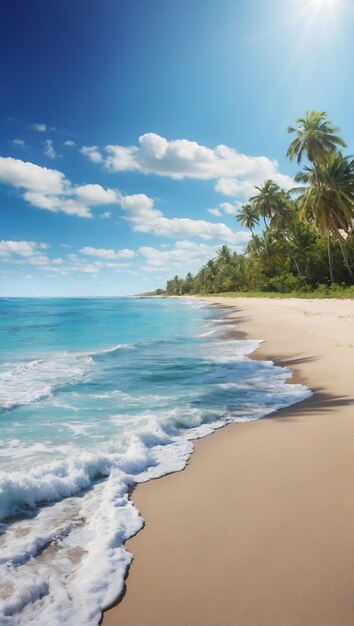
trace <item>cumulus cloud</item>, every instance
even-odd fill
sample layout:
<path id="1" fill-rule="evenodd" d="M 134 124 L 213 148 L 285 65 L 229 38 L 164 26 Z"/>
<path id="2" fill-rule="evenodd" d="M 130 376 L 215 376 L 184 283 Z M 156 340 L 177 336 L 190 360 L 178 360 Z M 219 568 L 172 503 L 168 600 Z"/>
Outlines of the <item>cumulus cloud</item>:
<path id="1" fill-rule="evenodd" d="M 19 138 L 16 138 L 12 140 L 12 144 L 18 146 L 24 147 L 25 145 L 25 141 Z"/>
<path id="2" fill-rule="evenodd" d="M 48 139 L 43 142 L 44 149 L 44 153 L 51 159 L 55 159 L 59 157 L 60 156 L 56 151 L 54 147 L 52 139 Z"/>
<path id="3" fill-rule="evenodd" d="M 85 274 L 96 276 L 103 270 L 108 269 L 112 269 L 117 272 L 126 271 L 128 264 L 124 262 L 116 263 L 117 258 L 124 261 L 131 259 L 135 255 L 134 251 L 126 249 L 118 251 L 116 255 L 111 258 L 110 251 L 98 250 L 96 254 L 91 254 L 99 259 L 88 262 L 77 254 L 72 253 L 63 258 L 59 257 L 53 258 L 48 257 L 47 252 L 49 245 L 45 243 L 38 243 L 34 241 L 18 241 L 4 240 L 0 242 L 0 262 L 14 268 L 26 267 L 30 266 L 35 270 L 42 273 L 46 272 L 55 275 L 66 276 L 72 274 Z M 87 254 L 94 249 L 87 248 Z M 104 252 L 108 252 L 105 256 Z"/>
<path id="4" fill-rule="evenodd" d="M 112 171 L 144 171 L 140 165 L 136 158 L 137 154 L 137 149 L 133 147 L 127 147 L 115 145 L 107 145 L 105 148 L 107 154 L 104 160 L 101 154 L 101 161 L 104 161 L 105 167 Z"/>
<path id="5" fill-rule="evenodd" d="M 242 206 L 242 202 L 238 201 L 234 201 L 233 203 L 227 202 L 223 202 L 219 205 L 222 210 L 227 214 L 234 215 L 238 213 Z"/>
<path id="6" fill-rule="evenodd" d="M 222 214 L 219 208 L 211 208 L 207 210 L 208 213 L 212 215 L 217 217 L 221 217 Z"/>
<path id="7" fill-rule="evenodd" d="M 220 217 L 224 214 L 231 215 L 235 216 L 238 212 L 242 206 L 242 202 L 238 201 L 234 201 L 233 203 L 229 202 L 224 202 L 220 203 L 218 207 L 207 209 L 208 213 L 216 217 Z"/>
<path id="8" fill-rule="evenodd" d="M 71 147 L 76 145 L 76 143 L 72 140 L 67 140 L 63 142 L 63 145 L 66 146 Z"/>
<path id="9" fill-rule="evenodd" d="M 0 243 L 0 258 L 1 262 L 17 265 L 33 266 L 40 270 L 47 269 L 51 270 L 53 267 L 55 272 L 56 268 L 63 263 L 63 260 L 59 258 L 50 259 L 45 252 L 49 247 L 47 243 L 38 243 L 34 241 L 22 241 L 2 240 Z"/>
<path id="10" fill-rule="evenodd" d="M 98 184 L 88 184 L 84 185 L 75 187 L 75 194 L 79 199 L 83 201 L 90 206 L 112 204 L 117 203 L 119 197 L 116 191 L 112 189 L 107 188 L 107 190 Z"/>
<path id="11" fill-rule="evenodd" d="M 277 161 L 263 156 L 250 156 L 239 153 L 234 149 L 222 144 L 218 145 L 214 148 L 210 148 L 186 139 L 169 140 L 155 133 L 147 133 L 139 137 L 137 145 L 127 146 L 109 144 L 101 151 L 95 146 L 81 148 L 81 152 L 96 163 L 102 163 L 109 170 L 113 172 L 122 171 L 132 171 L 170 177 L 177 180 L 192 178 L 203 180 L 217 180 L 215 187 L 216 191 L 244 202 L 256 193 L 255 188 L 270 178 L 285 189 L 290 189 L 294 184 L 291 177 L 280 172 Z M 229 212 L 218 207 L 209 210 L 210 214 L 219 217 L 224 212 Z"/>
<path id="12" fill-rule="evenodd" d="M 25 162 L 19 159 L 15 159 L 11 157 L 0 157 L 0 182 L 12 185 L 17 188 L 23 188 L 30 191 L 53 194 L 59 194 L 63 193 L 68 189 L 69 183 L 65 178 L 64 174 L 60 171 L 39 166 L 30 162 Z"/>
<path id="13" fill-rule="evenodd" d="M 71 216 L 75 216 L 85 218 L 92 218 L 93 216 L 89 206 L 77 199 L 64 196 L 59 196 L 48 194 L 28 191 L 23 194 L 23 198 L 32 205 L 38 208 L 47 210 L 56 213 L 61 212 Z"/>
<path id="14" fill-rule="evenodd" d="M 23 198 L 33 206 L 54 212 L 60 212 L 85 218 L 92 217 L 91 207 L 99 205 L 117 204 L 117 192 L 111 189 L 105 189 L 99 185 L 88 184 L 75 187 L 59 170 L 51 169 L 10 157 L 0 157 L 0 183 L 4 183 L 21 190 Z"/>
<path id="15" fill-rule="evenodd" d="M 2 240 L 0 243 L 0 256 L 3 260 L 11 257 L 14 255 L 27 258 L 31 257 L 35 255 L 41 255 L 43 250 L 48 248 L 48 244 L 42 243 L 37 243 L 33 241 L 22 241 Z"/>
<path id="16" fill-rule="evenodd" d="M 154 207 L 154 201 L 145 194 L 136 194 L 134 195 L 122 196 L 119 201 L 126 214 L 126 218 L 132 225 L 133 230 L 137 232 L 150 233 L 160 236 L 173 237 L 177 238 L 182 237 L 198 237 L 208 240 L 217 239 L 237 243 L 248 240 L 250 234 L 240 231 L 236 233 L 223 223 L 214 223 L 203 220 L 196 220 L 189 218 L 169 218 L 163 215 L 163 213 Z"/>
<path id="17" fill-rule="evenodd" d="M 106 211 L 100 214 L 100 216 L 101 219 L 110 219 L 108 218 L 112 217 L 112 212 L 108 211 Z"/>
<path id="18" fill-rule="evenodd" d="M 197 243 L 186 240 L 176 241 L 174 246 L 167 249 L 147 246 L 140 247 L 138 251 L 146 260 L 145 270 L 151 272 L 160 272 L 166 269 L 167 274 L 171 276 L 171 270 L 175 270 L 179 273 L 184 274 L 190 271 L 194 273 L 204 264 L 217 253 L 218 245 L 212 245 L 204 243 Z M 243 246 L 233 247 L 231 249 L 240 252 Z"/>
<path id="19" fill-rule="evenodd" d="M 95 163 L 101 163 L 103 160 L 103 158 L 97 147 L 98 146 L 84 146 L 80 148 L 80 152 L 85 156 Z"/>
<path id="20" fill-rule="evenodd" d="M 123 195 L 116 189 L 105 188 L 98 184 L 89 184 L 74 186 L 59 170 L 51 169 L 10 157 L 0 157 L 0 182 L 10 185 L 21 190 L 22 196 L 31 205 L 44 210 L 87 218 L 93 217 L 92 209 L 97 206 L 120 205 L 125 213 L 125 217 L 132 226 L 134 231 L 176 238 L 193 237 L 198 237 L 209 240 L 214 239 L 236 242 L 242 237 L 242 233 L 235 233 L 222 222 L 214 223 L 205 220 L 176 217 L 169 218 L 154 206 L 154 201 L 145 194 Z M 110 216 L 111 211 L 107 211 L 101 215 L 106 218 Z"/>
<path id="21" fill-rule="evenodd" d="M 137 145 L 130 146 L 112 145 L 105 146 L 104 153 L 100 152 L 97 146 L 83 147 L 80 151 L 94 162 L 102 163 L 109 171 L 133 171 L 170 177 L 174 179 L 194 178 L 204 180 L 218 179 L 216 189 L 223 194 L 246 199 L 253 194 L 255 185 L 263 183 L 266 179 L 273 179 L 281 186 L 287 189 L 293 185 L 292 178 L 279 172 L 278 163 L 264 156 L 258 156 L 254 157 L 239 153 L 234 149 L 222 144 L 218 145 L 214 148 L 207 147 L 186 139 L 169 140 L 155 133 L 147 133 L 139 137 Z"/>
<path id="22" fill-rule="evenodd" d="M 80 253 L 85 255 L 97 257 L 103 259 L 109 259 L 113 260 L 124 259 L 130 259 L 135 256 L 135 252 L 130 249 L 126 249 L 116 250 L 112 249 L 96 248 L 87 246 L 80 249 Z"/>
<path id="23" fill-rule="evenodd" d="M 293 179 L 286 175 L 276 172 L 269 172 L 269 176 L 252 177 L 248 179 L 229 178 L 223 177 L 218 180 L 215 186 L 215 190 L 223 195 L 240 198 L 244 201 L 246 201 L 257 193 L 256 187 L 262 184 L 265 180 L 272 179 L 281 187 L 287 190 L 291 189 L 294 185 Z"/>

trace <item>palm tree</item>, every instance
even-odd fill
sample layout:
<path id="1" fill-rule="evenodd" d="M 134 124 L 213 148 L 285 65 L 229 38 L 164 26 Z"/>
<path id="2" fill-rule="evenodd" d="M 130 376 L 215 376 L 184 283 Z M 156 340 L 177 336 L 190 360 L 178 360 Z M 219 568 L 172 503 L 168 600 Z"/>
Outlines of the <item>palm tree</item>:
<path id="1" fill-rule="evenodd" d="M 328 244 L 328 253 L 331 279 L 333 283 L 333 273 L 330 244 L 330 236 L 335 236 L 339 243 L 344 262 L 351 277 L 353 277 L 353 273 L 350 260 L 345 247 L 345 238 L 343 234 L 349 235 L 352 231 L 354 218 L 354 159 L 344 155 L 340 152 L 333 152 L 328 155 L 326 160 L 311 168 L 306 167 L 304 172 L 299 173 L 296 177 L 296 181 L 305 183 L 308 187 L 296 189 L 299 194 L 300 217 L 312 221 L 321 233 L 327 236 Z"/>
<path id="2" fill-rule="evenodd" d="M 310 162 L 317 164 L 323 161 L 332 152 L 336 151 L 337 146 L 346 147 L 346 144 L 342 138 L 336 134 L 340 129 L 333 126 L 332 122 L 328 119 L 326 112 L 306 111 L 305 117 L 301 117 L 296 120 L 297 127 L 288 127 L 288 133 L 296 133 L 296 137 L 290 145 L 287 152 L 287 156 L 292 160 L 296 158 L 299 165 L 305 152 Z"/>
<path id="3" fill-rule="evenodd" d="M 286 262 L 286 251 L 283 237 L 279 235 L 279 233 L 267 230 L 262 238 L 257 236 L 248 244 L 248 252 L 255 262 L 260 262 L 263 271 L 269 276 L 274 276 L 279 268 L 279 266 L 283 268 Z"/>
<path id="4" fill-rule="evenodd" d="M 293 260 L 298 274 L 306 276 L 308 275 L 310 256 L 316 245 L 319 236 L 318 231 L 313 225 L 308 222 L 300 221 L 298 218 L 298 212 L 296 212 L 294 218 L 287 228 L 284 232 L 284 236 L 288 246 L 289 253 Z"/>
<path id="5" fill-rule="evenodd" d="M 215 277 L 216 271 L 217 270 L 215 261 L 212 259 L 206 263 L 206 266 L 209 272 L 212 279 Z"/>
<path id="6" fill-rule="evenodd" d="M 199 271 L 196 276 L 195 279 L 195 288 L 197 293 L 209 293 L 210 289 L 210 274 L 208 268 L 204 265 Z"/>
<path id="7" fill-rule="evenodd" d="M 269 229 L 269 222 L 272 218 L 278 209 L 280 204 L 284 201 L 283 191 L 273 180 L 267 180 L 262 186 L 256 186 L 258 194 L 250 198 L 253 208 L 254 206 L 255 216 L 263 218 L 266 229 Z"/>
<path id="8" fill-rule="evenodd" d="M 180 295 L 182 294 L 183 286 L 183 280 L 177 275 L 175 275 L 174 278 L 169 281 L 168 280 L 167 290 L 174 295 Z"/>
<path id="9" fill-rule="evenodd" d="M 236 216 L 237 221 L 243 226 L 250 230 L 253 238 L 254 236 L 254 229 L 258 222 L 258 217 L 255 209 L 252 204 L 249 203 L 242 206 L 240 212 Z"/>
<path id="10" fill-rule="evenodd" d="M 223 266 L 227 265 L 230 261 L 231 257 L 231 252 L 230 248 L 226 245 L 221 245 L 217 252 L 217 257 L 216 261 L 218 266 Z"/>
<path id="11" fill-rule="evenodd" d="M 184 283 L 184 289 L 185 293 L 191 293 L 193 289 L 193 280 L 194 280 L 193 276 L 191 272 L 188 272 L 185 278 Z"/>

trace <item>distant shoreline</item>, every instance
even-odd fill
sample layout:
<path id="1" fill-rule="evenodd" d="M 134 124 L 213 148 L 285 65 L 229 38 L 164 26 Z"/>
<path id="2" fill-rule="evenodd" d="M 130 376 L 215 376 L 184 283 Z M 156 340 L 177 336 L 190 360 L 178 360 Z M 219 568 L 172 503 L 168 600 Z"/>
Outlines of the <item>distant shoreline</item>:
<path id="1" fill-rule="evenodd" d="M 354 539 L 352 528 L 354 513 L 354 436 L 352 375 L 354 370 L 354 305 L 353 301 L 206 297 L 205 301 L 236 309 L 227 313 L 228 320 L 236 321 L 235 331 L 248 338 L 266 340 L 253 358 L 270 359 L 293 370 L 293 382 L 303 382 L 316 392 L 312 398 L 257 422 L 232 425 L 196 442 L 195 451 L 186 470 L 136 487 L 134 501 L 146 520 L 145 529 L 126 544 L 135 556 L 127 581 L 127 593 L 118 605 L 104 614 L 103 624 L 249 624 L 354 624 L 352 593 L 354 582 Z"/>

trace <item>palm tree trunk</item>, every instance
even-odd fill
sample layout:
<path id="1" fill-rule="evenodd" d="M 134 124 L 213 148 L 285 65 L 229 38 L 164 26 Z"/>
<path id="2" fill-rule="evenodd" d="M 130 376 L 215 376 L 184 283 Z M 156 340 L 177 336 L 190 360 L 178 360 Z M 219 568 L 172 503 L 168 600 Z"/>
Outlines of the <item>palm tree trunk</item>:
<path id="1" fill-rule="evenodd" d="M 299 275 L 301 275 L 301 273 L 297 260 L 295 256 L 293 256 L 294 263 L 296 268 Z"/>
<path id="2" fill-rule="evenodd" d="M 301 275 L 299 264 L 298 264 L 296 256 L 293 251 L 291 245 L 288 244 L 287 247 L 289 254 L 293 261 L 298 274 L 299 275 Z"/>
<path id="3" fill-rule="evenodd" d="M 327 239 L 327 243 L 328 261 L 329 263 L 330 279 L 332 285 L 334 282 L 333 268 L 332 257 L 332 253 L 330 240 L 330 236 L 329 234 Z"/>
<path id="4" fill-rule="evenodd" d="M 343 244 L 342 237 L 336 225 L 335 226 L 338 241 L 342 255 L 344 263 L 347 269 L 349 274 L 352 279 L 354 278 L 353 272 L 350 264 L 348 255 L 344 245 Z"/>

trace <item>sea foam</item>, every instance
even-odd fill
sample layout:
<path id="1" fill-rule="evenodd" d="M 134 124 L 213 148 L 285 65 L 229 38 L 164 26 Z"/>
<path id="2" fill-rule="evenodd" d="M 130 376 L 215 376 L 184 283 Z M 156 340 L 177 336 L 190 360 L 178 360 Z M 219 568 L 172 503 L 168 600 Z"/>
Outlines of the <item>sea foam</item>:
<path id="1" fill-rule="evenodd" d="M 121 349 L 134 349 L 136 346 L 119 344 L 108 348 L 99 350 L 95 352 L 81 353 L 59 352 L 53 354 L 49 357 L 19 362 L 6 362 L 0 365 L 0 408 L 10 409 L 16 406 L 30 404 L 42 398 L 50 396 L 54 390 L 78 381 L 83 378 L 88 371 L 94 360 L 102 355 L 112 354 Z"/>

